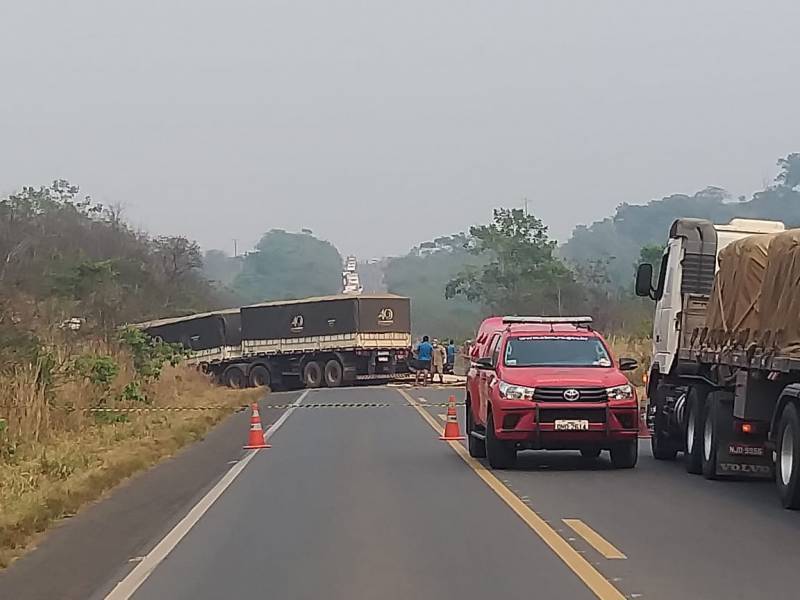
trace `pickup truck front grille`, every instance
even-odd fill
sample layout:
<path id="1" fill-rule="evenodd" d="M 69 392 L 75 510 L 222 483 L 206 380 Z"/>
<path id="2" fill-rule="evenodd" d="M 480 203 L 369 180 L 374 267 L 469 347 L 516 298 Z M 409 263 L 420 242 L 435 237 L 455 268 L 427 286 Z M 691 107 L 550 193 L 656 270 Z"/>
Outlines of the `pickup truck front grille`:
<path id="1" fill-rule="evenodd" d="M 605 388 L 557 387 L 536 387 L 533 396 L 534 401 L 543 402 L 562 402 L 566 401 L 589 402 L 607 402 L 607 393 Z M 567 399 L 564 394 L 566 390 L 576 390 L 579 394 L 579 398 Z"/>
<path id="2" fill-rule="evenodd" d="M 556 409 L 541 408 L 539 411 L 539 422 L 544 423 L 552 423 L 558 420 L 586 420 L 590 423 L 606 423 L 606 413 L 605 409 L 594 408 Z"/>

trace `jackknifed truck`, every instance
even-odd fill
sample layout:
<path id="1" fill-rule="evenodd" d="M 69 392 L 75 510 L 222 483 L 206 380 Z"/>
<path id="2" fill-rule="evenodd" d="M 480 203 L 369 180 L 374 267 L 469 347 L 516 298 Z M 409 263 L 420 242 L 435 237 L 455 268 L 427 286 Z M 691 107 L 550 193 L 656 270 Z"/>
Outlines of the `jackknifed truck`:
<path id="1" fill-rule="evenodd" d="M 651 447 L 656 460 L 673 460 L 682 451 L 687 471 L 711 479 L 731 477 L 774 479 L 783 507 L 800 509 L 800 229 L 786 230 L 781 222 L 737 219 L 723 226 L 699 219 L 678 219 L 672 225 L 655 283 L 652 264 L 641 264 L 637 270 L 636 293 L 656 301 L 653 334 L 653 358 L 648 381 L 648 421 L 652 428 Z"/>
<path id="2" fill-rule="evenodd" d="M 410 304 L 409 298 L 390 294 L 356 295 L 341 294 L 330 296 L 262 303 L 234 309 L 138 324 L 147 333 L 165 341 L 182 343 L 189 352 L 188 362 L 212 374 L 222 383 L 230 387 L 269 386 L 275 388 L 298 383 L 307 388 L 332 387 L 363 380 L 389 380 L 408 372 L 407 362 L 411 352 Z"/>

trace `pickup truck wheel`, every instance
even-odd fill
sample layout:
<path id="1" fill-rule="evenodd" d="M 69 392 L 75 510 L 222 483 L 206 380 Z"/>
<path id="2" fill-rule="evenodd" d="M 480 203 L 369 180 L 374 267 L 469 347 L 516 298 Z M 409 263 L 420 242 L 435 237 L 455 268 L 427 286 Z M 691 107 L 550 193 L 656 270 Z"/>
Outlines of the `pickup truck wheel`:
<path id="1" fill-rule="evenodd" d="M 597 459 L 600 455 L 602 451 L 600 448 L 582 448 L 580 451 L 583 458 L 590 459 Z"/>
<path id="2" fill-rule="evenodd" d="M 472 435 L 472 432 L 475 431 L 475 425 L 471 407 L 471 401 L 468 396 L 466 399 L 466 425 L 468 440 L 468 447 L 469 455 L 475 458 L 486 458 L 486 441 L 477 438 Z"/>
<path id="3" fill-rule="evenodd" d="M 486 453 L 489 464 L 492 469 L 506 469 L 511 468 L 515 465 L 517 456 L 516 448 L 510 443 L 500 440 L 496 438 L 492 413 L 490 412 L 487 420 L 486 431 Z"/>
<path id="4" fill-rule="evenodd" d="M 611 461 L 614 468 L 621 469 L 629 469 L 635 467 L 638 460 L 638 440 L 635 439 L 630 441 L 618 444 L 612 447 L 610 451 Z"/>
<path id="5" fill-rule="evenodd" d="M 336 359 L 331 359 L 326 362 L 324 370 L 324 377 L 326 386 L 332 388 L 341 386 L 343 379 L 343 369 L 341 363 Z"/>
<path id="6" fill-rule="evenodd" d="M 271 375 L 269 369 L 263 365 L 256 365 L 250 370 L 249 379 L 250 385 L 253 387 L 267 387 L 271 385 Z"/>
<path id="7" fill-rule="evenodd" d="M 705 412 L 705 397 L 697 392 L 695 387 L 691 387 L 687 399 L 687 413 L 685 433 L 686 439 L 686 443 L 684 455 L 684 460 L 686 471 L 692 474 L 700 474 L 702 470 L 703 434 L 703 428 Z"/>
<path id="8" fill-rule="evenodd" d="M 707 479 L 717 479 L 717 451 L 718 437 L 716 429 L 716 415 L 718 408 L 718 402 L 712 394 L 708 401 L 703 421 L 702 436 L 702 442 L 701 467 L 703 476 Z"/>
<path id="9" fill-rule="evenodd" d="M 242 370 L 238 367 L 230 367 L 222 374 L 222 380 L 223 384 L 232 389 L 240 389 L 246 387 L 246 379 Z"/>
<path id="10" fill-rule="evenodd" d="M 320 388 L 323 382 L 323 374 L 322 369 L 317 361 L 310 361 L 303 367 L 303 380 L 306 388 Z"/>
<path id="11" fill-rule="evenodd" d="M 784 409 L 779 420 L 777 441 L 776 480 L 779 496 L 784 507 L 788 509 L 800 509 L 800 415 L 795 404 L 789 402 Z"/>

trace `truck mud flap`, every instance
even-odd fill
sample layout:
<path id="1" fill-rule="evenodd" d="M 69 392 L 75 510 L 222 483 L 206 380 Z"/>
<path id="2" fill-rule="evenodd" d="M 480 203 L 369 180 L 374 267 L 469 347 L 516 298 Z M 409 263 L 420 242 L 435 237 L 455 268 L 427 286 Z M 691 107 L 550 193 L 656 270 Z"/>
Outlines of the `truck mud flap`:
<path id="1" fill-rule="evenodd" d="M 735 422 L 733 417 L 731 404 L 724 403 L 721 410 L 717 411 L 716 433 L 717 437 L 717 458 L 716 473 L 719 478 L 774 479 L 774 466 L 772 458 L 772 451 L 765 444 L 766 440 L 760 435 L 749 435 L 738 433 L 735 429 Z"/>

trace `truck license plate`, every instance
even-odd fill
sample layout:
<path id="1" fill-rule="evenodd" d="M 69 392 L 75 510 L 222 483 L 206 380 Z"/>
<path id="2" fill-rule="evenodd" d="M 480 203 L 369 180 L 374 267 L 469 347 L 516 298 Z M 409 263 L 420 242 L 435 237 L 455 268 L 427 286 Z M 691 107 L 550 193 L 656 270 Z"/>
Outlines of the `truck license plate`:
<path id="1" fill-rule="evenodd" d="M 555 430 L 568 431 L 583 431 L 589 429 L 589 424 L 588 420 L 555 420 L 554 424 Z"/>

